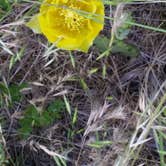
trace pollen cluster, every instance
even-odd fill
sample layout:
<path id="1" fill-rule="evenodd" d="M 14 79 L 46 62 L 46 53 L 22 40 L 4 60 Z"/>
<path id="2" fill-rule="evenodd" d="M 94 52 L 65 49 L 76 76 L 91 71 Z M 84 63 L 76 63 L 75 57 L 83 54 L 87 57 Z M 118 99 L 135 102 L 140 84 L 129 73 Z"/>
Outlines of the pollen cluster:
<path id="1" fill-rule="evenodd" d="M 60 10 L 60 16 L 62 16 L 64 21 L 64 24 L 68 29 L 69 27 L 70 31 L 75 31 L 79 32 L 80 31 L 80 27 L 84 24 L 83 23 L 86 19 L 86 18 L 80 15 L 78 11 L 79 10 L 78 6 L 77 8 L 73 6 L 75 5 L 70 5 L 69 8 L 64 8 Z"/>

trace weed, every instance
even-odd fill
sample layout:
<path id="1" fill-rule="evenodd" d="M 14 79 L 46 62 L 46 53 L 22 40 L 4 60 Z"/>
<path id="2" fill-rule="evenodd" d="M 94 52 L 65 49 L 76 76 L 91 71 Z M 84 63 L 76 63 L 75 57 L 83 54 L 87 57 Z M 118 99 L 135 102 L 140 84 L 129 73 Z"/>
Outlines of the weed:
<path id="1" fill-rule="evenodd" d="M 26 87 L 27 87 L 27 84 L 24 83 L 19 85 L 15 84 L 6 85 L 8 84 L 6 83 L 0 82 L 0 105 L 1 107 L 5 106 L 5 104 L 9 107 L 11 107 L 16 103 L 21 101 L 22 96 L 21 94 L 21 90 Z"/>
<path id="2" fill-rule="evenodd" d="M 46 127 L 50 125 L 54 122 L 62 117 L 62 112 L 64 109 L 64 104 L 61 100 L 57 100 L 49 104 L 49 106 L 44 110 L 40 110 L 36 107 L 33 105 L 28 106 L 24 112 L 23 118 L 21 119 L 19 123 L 20 123 L 20 127 L 19 132 L 23 138 L 27 138 L 30 135 L 34 128 L 39 128 Z"/>
<path id="3" fill-rule="evenodd" d="M 0 21 L 7 13 L 8 12 L 11 10 L 11 5 L 9 1 L 7 0 L 1 0 L 0 3 Z"/>

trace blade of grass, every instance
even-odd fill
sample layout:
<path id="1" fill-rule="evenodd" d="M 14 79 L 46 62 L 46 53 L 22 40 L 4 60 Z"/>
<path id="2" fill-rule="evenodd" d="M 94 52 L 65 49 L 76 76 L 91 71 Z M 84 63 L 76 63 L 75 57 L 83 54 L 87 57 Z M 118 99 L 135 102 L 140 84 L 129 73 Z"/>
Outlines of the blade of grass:
<path id="1" fill-rule="evenodd" d="M 71 115 L 71 108 L 68 100 L 64 94 L 64 101 L 66 106 L 67 112 L 68 110 L 69 115 Z"/>

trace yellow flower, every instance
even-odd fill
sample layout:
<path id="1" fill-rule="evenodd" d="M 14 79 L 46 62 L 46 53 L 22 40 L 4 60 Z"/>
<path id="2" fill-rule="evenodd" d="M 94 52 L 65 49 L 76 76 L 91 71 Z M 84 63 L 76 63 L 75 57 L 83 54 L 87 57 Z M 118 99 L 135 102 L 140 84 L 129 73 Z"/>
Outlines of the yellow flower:
<path id="1" fill-rule="evenodd" d="M 92 45 L 93 41 L 99 33 L 103 28 L 104 20 L 104 6 L 102 0 L 44 0 L 40 8 L 40 12 L 31 19 L 27 25 L 37 33 L 43 33 L 47 37 L 48 41 L 55 44 L 58 48 L 69 50 L 78 50 L 82 51 L 87 52 L 90 46 Z"/>

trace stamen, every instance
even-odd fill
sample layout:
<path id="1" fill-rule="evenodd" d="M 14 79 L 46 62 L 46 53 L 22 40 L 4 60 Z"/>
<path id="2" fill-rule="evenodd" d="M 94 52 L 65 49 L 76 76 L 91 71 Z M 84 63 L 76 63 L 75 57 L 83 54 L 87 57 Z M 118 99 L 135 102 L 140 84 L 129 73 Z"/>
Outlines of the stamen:
<path id="1" fill-rule="evenodd" d="M 80 15 L 75 11 L 74 11 L 71 9 L 79 10 L 78 6 L 77 8 L 75 7 L 71 4 L 69 7 L 69 9 L 63 9 L 59 12 L 61 12 L 60 15 L 64 17 L 64 23 L 67 27 L 68 28 L 72 31 L 78 31 L 78 33 L 81 26 L 82 26 L 83 22 L 85 19 L 84 17 Z"/>

